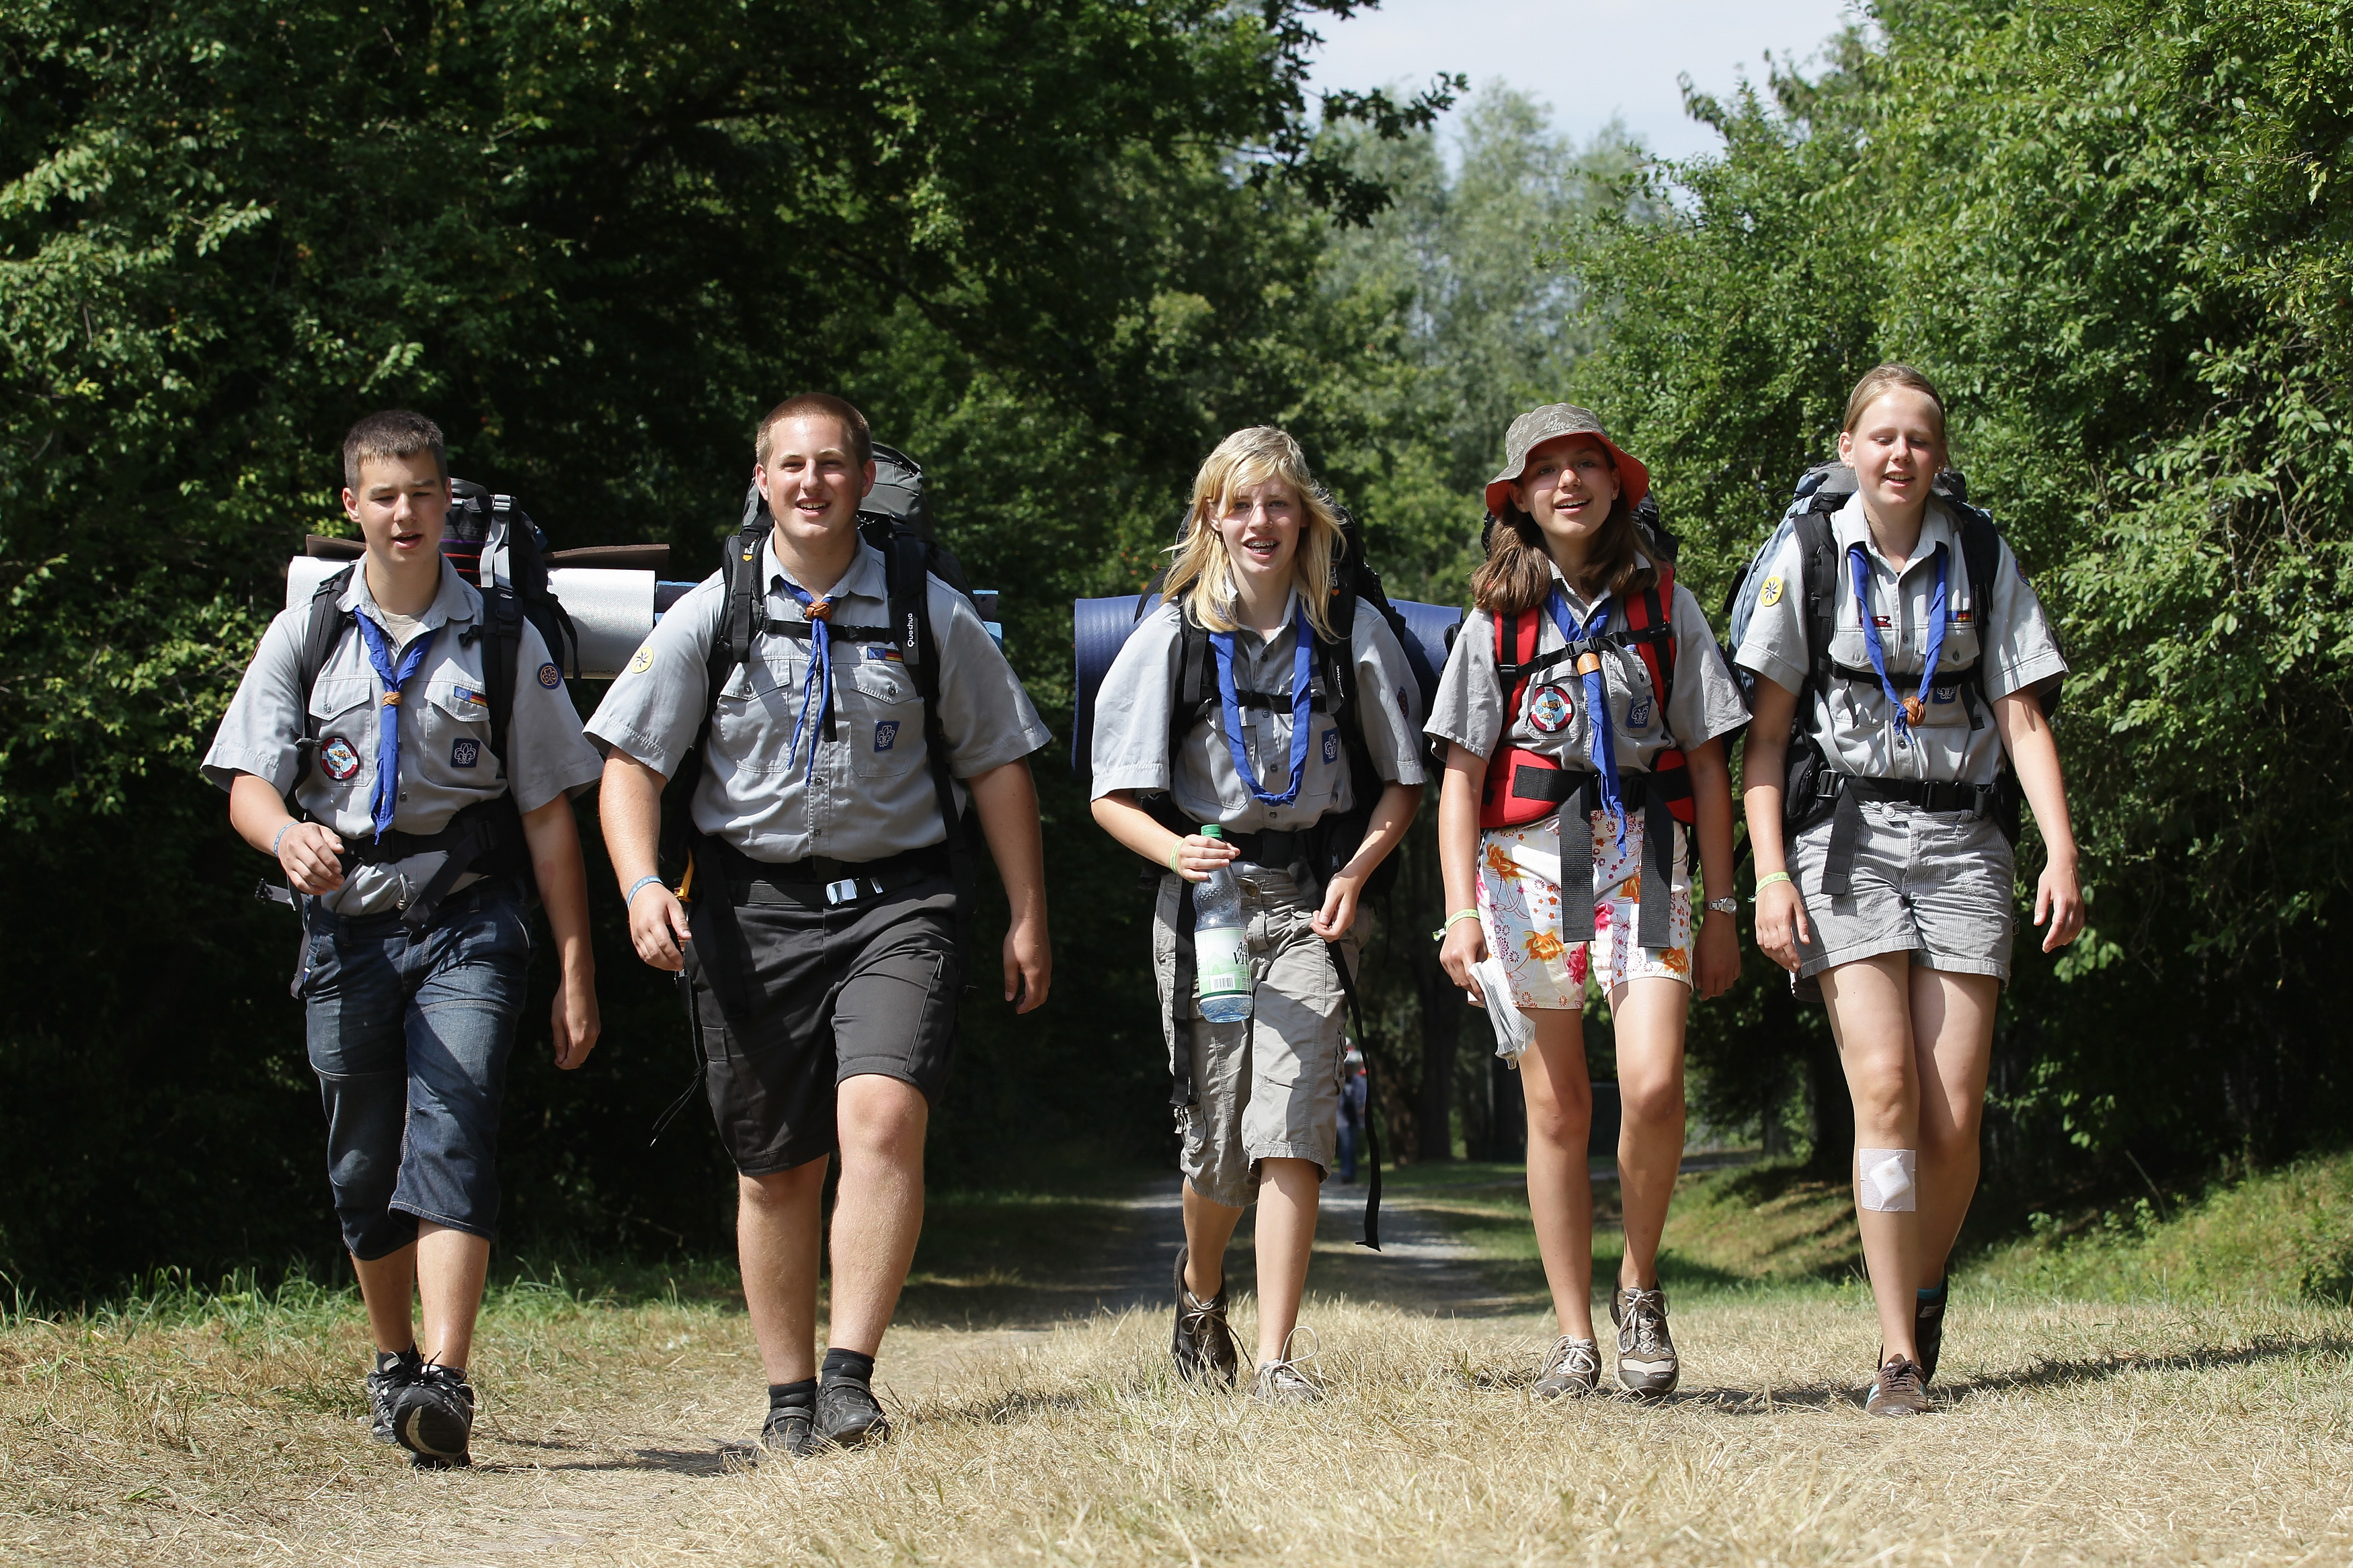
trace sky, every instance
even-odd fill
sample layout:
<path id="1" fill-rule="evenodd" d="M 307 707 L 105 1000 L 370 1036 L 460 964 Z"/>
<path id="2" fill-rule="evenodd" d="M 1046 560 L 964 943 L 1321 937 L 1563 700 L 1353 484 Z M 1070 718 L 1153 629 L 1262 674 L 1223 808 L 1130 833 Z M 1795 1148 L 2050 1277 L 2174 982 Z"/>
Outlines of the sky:
<path id="1" fill-rule="evenodd" d="M 1714 133 L 1684 115 L 1677 77 L 1687 73 L 1703 91 L 1726 92 L 1745 75 L 1762 79 L 1764 53 L 1811 60 L 1828 37 L 1857 15 L 1842 0 L 1384 0 L 1378 8 L 1345 22 L 1324 18 L 1316 27 L 1325 39 L 1314 66 L 1316 89 L 1368 88 L 1401 83 L 1419 88 L 1439 70 L 1465 73 L 1475 89 L 1499 79 L 1551 104 L 1555 126 L 1582 142 L 1617 117 L 1655 153 L 1676 158 L 1714 148 Z"/>

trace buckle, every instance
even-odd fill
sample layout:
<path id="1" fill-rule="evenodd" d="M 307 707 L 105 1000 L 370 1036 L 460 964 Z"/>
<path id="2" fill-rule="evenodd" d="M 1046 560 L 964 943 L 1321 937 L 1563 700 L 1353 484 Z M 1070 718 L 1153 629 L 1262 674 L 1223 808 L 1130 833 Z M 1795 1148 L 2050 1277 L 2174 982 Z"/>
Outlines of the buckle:
<path id="1" fill-rule="evenodd" d="M 824 884 L 823 894 L 826 903 L 830 906 L 854 901 L 860 895 L 858 880 L 852 878 Z"/>

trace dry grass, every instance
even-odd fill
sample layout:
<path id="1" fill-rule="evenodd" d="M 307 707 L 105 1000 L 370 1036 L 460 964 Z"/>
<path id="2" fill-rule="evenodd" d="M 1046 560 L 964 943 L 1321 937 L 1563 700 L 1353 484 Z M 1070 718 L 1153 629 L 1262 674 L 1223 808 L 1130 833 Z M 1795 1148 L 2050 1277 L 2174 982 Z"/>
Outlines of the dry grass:
<path id="1" fill-rule="evenodd" d="M 1312 1307 L 1332 1402 L 1284 1412 L 1171 1385 L 1157 1312 L 1100 1316 L 1047 1331 L 917 1328 L 894 1332 L 882 1369 L 902 1421 L 887 1451 L 747 1470 L 722 1456 L 754 1418 L 759 1382 L 740 1314 L 715 1301 L 616 1304 L 549 1290 L 504 1291 L 489 1312 L 475 1370 L 486 1399 L 474 1472 L 415 1476 L 361 1434 L 356 1313 L 333 1293 L 184 1303 L 174 1312 L 16 1323 L 0 1331 L 0 1561 L 83 1563 L 2242 1563 L 2343 1562 L 2353 1555 L 2353 1344 L 2343 1312 L 2302 1304 L 2207 1309 L 1958 1298 L 1940 1412 L 1903 1424 L 1866 1418 L 1851 1398 L 1872 1350 L 1865 1306 L 1849 1287 L 1694 1289 L 1677 1302 L 1689 1395 L 1658 1409 L 1599 1401 L 1536 1408 L 1523 1391 L 1548 1329 L 1534 1317 L 1454 1320 L 1324 1299 Z"/>

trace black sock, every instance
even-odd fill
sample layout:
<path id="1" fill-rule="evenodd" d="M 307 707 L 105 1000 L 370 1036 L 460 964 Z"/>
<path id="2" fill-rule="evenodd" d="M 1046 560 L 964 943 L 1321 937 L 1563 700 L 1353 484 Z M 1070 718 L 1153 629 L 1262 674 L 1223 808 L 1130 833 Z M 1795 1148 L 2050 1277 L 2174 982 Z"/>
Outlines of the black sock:
<path id="1" fill-rule="evenodd" d="M 828 1347 L 822 1364 L 822 1377 L 826 1383 L 849 1382 L 863 1384 L 870 1383 L 875 1363 L 873 1357 L 851 1351 Z"/>
<path id="2" fill-rule="evenodd" d="M 375 1360 L 375 1370 L 381 1374 L 402 1367 L 414 1373 L 421 1365 L 421 1359 L 414 1344 L 408 1348 L 396 1352 L 377 1351 Z"/>
<path id="3" fill-rule="evenodd" d="M 794 1408 L 813 1409 L 818 1384 L 814 1377 L 793 1382 L 768 1385 L 769 1406 L 772 1411 Z"/>

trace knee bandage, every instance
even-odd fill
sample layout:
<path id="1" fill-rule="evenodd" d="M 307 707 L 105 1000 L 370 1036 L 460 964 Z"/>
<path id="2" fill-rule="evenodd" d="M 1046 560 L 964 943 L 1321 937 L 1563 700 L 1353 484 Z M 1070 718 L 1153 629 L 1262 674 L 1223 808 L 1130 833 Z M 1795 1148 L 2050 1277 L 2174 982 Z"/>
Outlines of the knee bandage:
<path id="1" fill-rule="evenodd" d="M 1858 1149 L 1857 1155 L 1857 1190 L 1859 1207 L 1878 1212 L 1915 1212 L 1916 1208 L 1916 1151 L 1907 1150 Z"/>

